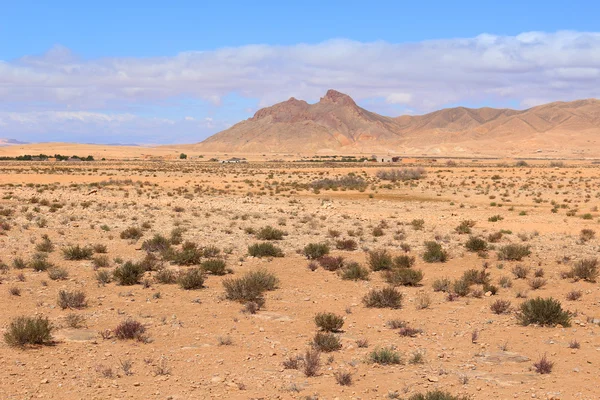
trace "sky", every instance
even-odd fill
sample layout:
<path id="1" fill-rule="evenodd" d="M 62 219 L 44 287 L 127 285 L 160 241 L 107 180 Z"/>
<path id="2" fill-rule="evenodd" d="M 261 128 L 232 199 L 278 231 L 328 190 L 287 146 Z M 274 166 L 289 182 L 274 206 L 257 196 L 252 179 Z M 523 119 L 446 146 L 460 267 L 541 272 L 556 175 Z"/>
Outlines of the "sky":
<path id="1" fill-rule="evenodd" d="M 350 94 L 361 106 L 384 115 L 420 114 L 452 106 L 526 108 L 549 102 L 600 96 L 600 2 L 592 1 L 422 1 L 309 1 L 296 2 L 268 1 L 105 1 L 100 2 L 0 0 L 0 137 L 29 141 L 63 141 L 93 143 L 196 143 L 251 116 L 259 109 L 293 97 L 315 102 L 331 88 Z"/>

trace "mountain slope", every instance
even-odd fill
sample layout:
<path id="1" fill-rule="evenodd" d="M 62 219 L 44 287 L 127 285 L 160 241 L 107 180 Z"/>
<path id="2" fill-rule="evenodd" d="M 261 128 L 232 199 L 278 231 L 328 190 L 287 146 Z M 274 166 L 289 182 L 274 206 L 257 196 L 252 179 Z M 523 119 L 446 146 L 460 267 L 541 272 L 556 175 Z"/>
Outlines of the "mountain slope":
<path id="1" fill-rule="evenodd" d="M 372 152 L 440 154 L 471 153 L 496 153 L 535 152 L 539 147 L 549 151 L 565 151 L 565 138 L 569 138 L 569 151 L 580 152 L 590 151 L 590 146 L 597 146 L 600 139 L 600 101 L 595 99 L 551 103 L 524 110 L 498 109 L 488 108 L 472 109 L 463 107 L 449 108 L 418 116 L 402 116 L 394 118 L 379 115 L 361 108 L 349 96 L 331 89 L 318 103 L 312 104 L 292 98 L 284 102 L 257 111 L 254 116 L 214 135 L 196 146 L 205 151 L 257 153 L 255 152 L 277 152 L 312 153 L 321 151 L 330 152 Z"/>

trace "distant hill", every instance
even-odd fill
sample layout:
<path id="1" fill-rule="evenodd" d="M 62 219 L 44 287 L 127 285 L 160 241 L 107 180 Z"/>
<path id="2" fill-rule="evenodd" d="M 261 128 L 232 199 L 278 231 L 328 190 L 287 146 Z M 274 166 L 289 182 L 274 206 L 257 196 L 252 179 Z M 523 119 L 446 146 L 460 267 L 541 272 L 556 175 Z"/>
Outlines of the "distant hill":
<path id="1" fill-rule="evenodd" d="M 406 115 L 394 118 L 383 116 L 361 108 L 349 96 L 330 89 L 318 103 L 312 104 L 294 98 L 257 111 L 254 116 L 208 138 L 193 147 L 203 151 L 259 153 L 268 152 L 292 152 L 296 153 L 333 152 L 343 153 L 370 152 L 381 152 L 403 154 L 444 154 L 451 155 L 470 154 L 511 155 L 545 153 L 565 155 L 600 156 L 600 101 L 596 99 L 579 100 L 570 102 L 555 102 L 523 110 L 483 108 L 475 109 L 460 107 L 445 109 L 418 116 Z"/>
<path id="2" fill-rule="evenodd" d="M 0 138 L 0 146 L 5 145 L 25 144 L 28 144 L 28 142 L 25 142 L 14 139 L 2 138 Z"/>

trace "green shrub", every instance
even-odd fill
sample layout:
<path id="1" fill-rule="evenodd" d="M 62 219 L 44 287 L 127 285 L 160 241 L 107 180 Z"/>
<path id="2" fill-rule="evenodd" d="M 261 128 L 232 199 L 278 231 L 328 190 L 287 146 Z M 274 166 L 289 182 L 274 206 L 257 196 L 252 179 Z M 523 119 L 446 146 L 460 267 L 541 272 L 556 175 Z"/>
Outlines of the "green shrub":
<path id="1" fill-rule="evenodd" d="M 378 249 L 380 250 L 369 251 L 368 256 L 368 263 L 370 267 L 373 271 L 390 270 L 393 266 L 393 261 L 392 257 L 387 250 L 383 249 Z"/>
<path id="2" fill-rule="evenodd" d="M 386 365 L 401 364 L 402 360 L 400 354 L 392 348 L 378 348 L 374 350 L 369 354 L 369 360 L 370 362 L 382 365 Z"/>
<path id="3" fill-rule="evenodd" d="M 205 279 L 203 270 L 198 268 L 193 268 L 180 275 L 178 282 L 182 289 L 187 290 L 194 290 L 202 288 L 204 284 Z"/>
<path id="4" fill-rule="evenodd" d="M 83 308 L 87 306 L 86 297 L 85 293 L 81 291 L 75 291 L 71 292 L 63 290 L 60 290 L 58 294 L 58 298 L 57 305 L 62 309 L 70 308 L 71 309 L 79 309 Z"/>
<path id="5" fill-rule="evenodd" d="M 328 244 L 324 243 L 311 243 L 306 245 L 303 250 L 303 254 L 309 259 L 317 259 L 322 257 L 328 254 L 330 250 Z"/>
<path id="6" fill-rule="evenodd" d="M 317 332 L 313 338 L 312 347 L 322 352 L 330 352 L 339 350 L 342 346 L 339 338 L 335 335 L 331 333 L 327 332 Z"/>
<path id="7" fill-rule="evenodd" d="M 466 243 L 465 242 L 465 246 L 469 251 L 474 252 L 479 252 L 486 251 L 487 249 L 487 242 L 483 239 L 478 237 L 470 236 Z"/>
<path id="8" fill-rule="evenodd" d="M 36 251 L 49 253 L 53 251 L 54 250 L 54 246 L 50 239 L 45 233 L 42 237 L 42 241 L 36 245 Z"/>
<path id="9" fill-rule="evenodd" d="M 42 272 L 40 271 L 45 271 L 54 267 L 54 265 L 47 260 L 47 254 L 43 253 L 35 253 L 32 259 L 29 263 L 29 266 L 35 271 Z"/>
<path id="10" fill-rule="evenodd" d="M 414 256 L 402 255 L 401 255 L 394 258 L 394 266 L 397 268 L 410 268 L 414 265 L 416 260 Z"/>
<path id="11" fill-rule="evenodd" d="M 171 247 L 171 243 L 169 239 L 159 234 L 155 234 L 153 238 L 147 240 L 142 243 L 142 250 L 149 252 L 156 252 L 163 253 Z"/>
<path id="12" fill-rule="evenodd" d="M 78 245 L 73 246 L 69 246 L 63 249 L 62 248 L 63 255 L 66 260 L 87 260 L 92 258 L 93 254 L 93 247 L 89 246 L 82 247 Z"/>
<path id="13" fill-rule="evenodd" d="M 453 282 L 453 293 L 454 293 L 459 296 L 463 297 L 467 296 L 470 292 L 470 283 L 464 279 L 459 279 Z"/>
<path id="14" fill-rule="evenodd" d="M 38 316 L 32 317 L 20 316 L 11 321 L 4 335 L 4 339 L 7 344 L 12 347 L 23 347 L 26 345 L 48 345 L 52 344 L 52 330 L 54 329 L 52 325 L 46 317 Z"/>
<path id="15" fill-rule="evenodd" d="M 262 243 L 257 243 L 252 245 L 248 247 L 248 253 L 250 256 L 262 258 L 263 257 L 283 257 L 284 255 L 283 251 L 279 248 L 268 242 L 264 242 Z"/>
<path id="16" fill-rule="evenodd" d="M 434 241 L 426 241 L 425 244 L 426 250 L 423 256 L 423 260 L 429 263 L 440 262 L 446 262 L 448 257 L 447 253 L 438 242 Z"/>
<path id="17" fill-rule="evenodd" d="M 265 226 L 258 231 L 256 235 L 256 238 L 260 240 L 282 240 L 285 233 L 284 231 L 274 228 L 270 226 Z"/>
<path id="18" fill-rule="evenodd" d="M 141 279 L 145 272 L 145 270 L 139 263 L 135 263 L 131 261 L 127 261 L 127 262 L 120 266 L 115 268 L 113 275 L 119 284 L 126 286 L 130 286 L 139 283 Z"/>
<path id="19" fill-rule="evenodd" d="M 537 298 L 528 300 L 521 304 L 520 311 L 517 316 L 519 323 L 524 326 L 532 324 L 537 324 L 541 326 L 554 326 L 558 324 L 562 325 L 564 327 L 569 327 L 571 315 L 568 311 L 563 310 L 559 301 L 552 298 L 548 298 L 544 299 L 539 297 Z"/>
<path id="20" fill-rule="evenodd" d="M 342 279 L 347 280 L 352 280 L 356 281 L 361 280 L 369 280 L 369 270 L 356 262 L 351 262 L 346 265 L 341 271 L 340 275 Z"/>
<path id="21" fill-rule="evenodd" d="M 328 332 L 337 332 L 341 329 L 344 324 L 344 319 L 340 316 L 333 313 L 318 313 L 314 319 L 316 325 L 322 330 Z"/>
<path id="22" fill-rule="evenodd" d="M 530 247 L 525 245 L 515 244 L 510 244 L 508 245 L 502 246 L 498 252 L 498 260 L 521 261 L 525 257 L 531 254 Z"/>
<path id="23" fill-rule="evenodd" d="M 214 275 L 223 275 L 227 274 L 226 262 L 221 259 L 211 259 L 204 261 L 201 265 L 202 269 Z"/>
<path id="24" fill-rule="evenodd" d="M 110 265 L 110 261 L 108 256 L 106 255 L 98 255 L 93 258 L 92 263 L 95 269 L 109 267 Z"/>
<path id="25" fill-rule="evenodd" d="M 363 301 L 366 307 L 373 308 L 388 308 L 397 309 L 401 308 L 403 295 L 398 290 L 393 287 L 386 287 L 381 289 L 373 289 L 368 293 L 364 296 Z"/>
<path id="26" fill-rule="evenodd" d="M 402 268 L 398 269 L 394 269 L 390 271 L 386 271 L 384 275 L 386 282 L 392 285 L 397 286 L 401 285 L 404 286 L 417 286 L 423 278 L 423 273 L 419 270 L 415 270 L 408 268 Z"/>
<path id="27" fill-rule="evenodd" d="M 241 302 L 258 301 L 262 301 L 262 296 L 264 292 L 274 290 L 278 287 L 279 281 L 275 275 L 265 270 L 259 270 L 248 272 L 243 276 L 239 278 L 224 279 L 222 283 L 225 289 L 227 299 Z"/>
<path id="28" fill-rule="evenodd" d="M 173 251 L 168 258 L 176 265 L 184 266 L 197 265 L 201 263 L 201 260 L 204 254 L 202 249 L 199 248 L 196 244 L 192 242 L 187 241 L 182 245 L 182 249 L 178 251 Z"/>

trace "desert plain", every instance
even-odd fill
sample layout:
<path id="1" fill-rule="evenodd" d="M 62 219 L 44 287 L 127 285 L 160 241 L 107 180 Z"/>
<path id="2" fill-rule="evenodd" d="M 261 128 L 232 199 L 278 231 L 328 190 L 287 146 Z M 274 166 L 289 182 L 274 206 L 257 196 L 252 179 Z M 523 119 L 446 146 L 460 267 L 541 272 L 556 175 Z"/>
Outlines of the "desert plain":
<path id="1" fill-rule="evenodd" d="M 599 399 L 597 380 L 600 357 L 600 295 L 597 274 L 600 180 L 598 166 L 591 161 L 418 159 L 408 164 L 274 161 L 254 160 L 239 164 L 223 164 L 193 157 L 187 160 L 62 162 L 0 162 L 0 304 L 0 399 L 401 399 L 438 390 L 463 399 Z M 561 306 L 543 322 L 526 304 L 539 298 Z M 22 316 L 48 330 L 36 344 L 23 339 Z"/>

